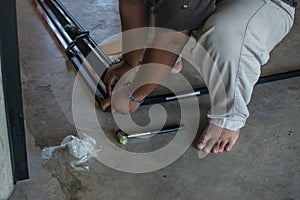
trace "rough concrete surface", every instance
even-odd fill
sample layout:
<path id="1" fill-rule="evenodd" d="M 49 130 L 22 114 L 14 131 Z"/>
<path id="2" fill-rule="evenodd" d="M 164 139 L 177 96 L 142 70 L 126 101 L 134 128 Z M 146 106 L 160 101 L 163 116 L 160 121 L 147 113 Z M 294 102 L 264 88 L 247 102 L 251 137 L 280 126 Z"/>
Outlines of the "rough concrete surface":
<path id="1" fill-rule="evenodd" d="M 96 159 L 89 160 L 90 172 L 74 171 L 68 163 L 73 159 L 65 149 L 56 153 L 54 158 L 46 163 L 40 158 L 40 151 L 45 146 L 58 145 L 63 138 L 70 134 L 77 134 L 72 114 L 72 93 L 75 77 L 75 73 L 71 65 L 66 59 L 53 36 L 29 0 L 17 0 L 21 69 L 29 164 L 30 172 L 30 179 L 16 184 L 11 200 L 28 199 L 86 199 L 90 200 L 95 199 L 107 200 L 116 199 L 162 200 L 177 199 L 277 199 L 295 200 L 300 198 L 300 158 L 299 154 L 300 142 L 300 81 L 299 77 L 261 85 L 255 87 L 252 101 L 249 106 L 251 115 L 241 133 L 241 137 L 232 152 L 215 155 L 211 154 L 203 159 L 198 159 L 198 153 L 193 143 L 180 158 L 168 166 L 157 171 L 146 173 L 136 174 L 121 172 L 106 166 Z M 77 0 L 64 0 L 65 4 L 88 30 L 92 30 L 97 42 L 119 32 L 119 20 L 116 0 L 89 0 L 84 2 Z M 270 63 L 280 64 L 294 68 L 300 65 L 299 56 L 291 60 L 286 58 L 289 47 L 293 49 L 293 55 L 299 55 L 300 51 L 299 13 L 291 36 L 274 50 Z M 135 143 L 124 150 L 136 152 L 148 151 L 161 148 L 172 139 L 172 135 L 154 137 Z M 110 113 L 102 113 L 96 105 L 96 114 L 111 142 L 118 146 L 112 132 L 117 128 Z M 209 96 L 203 96 L 198 98 L 201 112 L 199 132 L 203 130 L 207 122 L 205 114 L 209 108 Z M 141 126 L 149 123 L 148 111 L 149 107 L 142 107 L 133 117 Z M 173 121 L 177 119 L 179 111 L 176 102 L 163 104 L 171 115 L 167 119 Z M 92 98 L 87 91 L 86 102 L 93 104 Z M 88 113 L 83 113 L 81 117 L 88 117 Z M 95 131 L 91 125 L 91 132 Z"/>

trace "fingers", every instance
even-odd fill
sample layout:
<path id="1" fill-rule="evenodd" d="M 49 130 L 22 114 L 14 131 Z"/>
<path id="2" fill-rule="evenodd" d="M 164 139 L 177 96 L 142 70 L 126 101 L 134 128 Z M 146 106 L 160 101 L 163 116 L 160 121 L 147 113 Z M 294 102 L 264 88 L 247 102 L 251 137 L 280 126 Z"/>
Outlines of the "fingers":
<path id="1" fill-rule="evenodd" d="M 103 81 L 105 85 L 106 89 L 107 92 L 110 97 L 112 94 L 113 85 L 117 82 L 117 77 L 113 72 L 112 74 L 112 70 L 109 68 L 108 68 L 105 73 L 104 76 Z"/>
<path id="2" fill-rule="evenodd" d="M 122 87 L 121 89 L 117 90 L 113 95 L 113 97 L 110 97 L 102 101 L 101 105 L 100 106 L 102 111 L 104 111 L 104 112 L 108 110 L 112 112 L 112 113 L 116 112 L 124 114 L 129 114 L 136 110 L 138 107 L 137 105 L 132 102 L 129 101 L 127 96 Z"/>
<path id="3" fill-rule="evenodd" d="M 102 80 L 103 80 L 104 83 L 106 83 L 109 78 L 110 74 L 109 71 L 110 73 L 110 68 L 107 68 L 105 72 L 106 73 L 102 75 L 104 76 Z"/>
<path id="4" fill-rule="evenodd" d="M 106 98 L 108 99 L 103 100 L 100 106 L 101 106 L 102 111 L 106 111 L 111 105 L 111 98 Z"/>
<path id="5" fill-rule="evenodd" d="M 105 84 L 107 92 L 108 92 L 109 96 L 113 95 L 112 94 L 112 91 L 114 87 L 114 85 L 115 85 L 117 81 L 117 77 L 115 76 L 114 76 L 109 79 L 108 80 Z"/>
<path id="6" fill-rule="evenodd" d="M 107 67 L 101 76 L 100 78 L 104 83 L 104 80 L 108 70 L 108 69 Z"/>

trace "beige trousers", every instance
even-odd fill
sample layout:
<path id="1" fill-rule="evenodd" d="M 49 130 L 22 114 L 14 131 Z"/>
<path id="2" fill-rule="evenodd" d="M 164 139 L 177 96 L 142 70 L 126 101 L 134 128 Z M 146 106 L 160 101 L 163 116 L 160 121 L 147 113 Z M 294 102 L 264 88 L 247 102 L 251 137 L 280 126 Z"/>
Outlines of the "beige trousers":
<path id="1" fill-rule="evenodd" d="M 291 29 L 294 19 L 295 9 L 279 0 L 224 0 L 217 5 L 216 12 L 208 18 L 204 26 L 196 34 L 196 38 L 199 46 L 192 49 L 192 54 L 200 69 L 200 72 L 209 90 L 212 104 L 211 110 L 208 114 L 211 124 L 232 130 L 237 130 L 244 126 L 245 122 L 249 115 L 247 105 L 250 101 L 254 85 L 258 81 L 261 71 L 261 66 L 265 64 L 268 60 L 270 51 L 282 40 Z M 213 61 L 214 65 L 206 65 L 206 59 L 202 59 L 199 55 L 203 47 Z"/>

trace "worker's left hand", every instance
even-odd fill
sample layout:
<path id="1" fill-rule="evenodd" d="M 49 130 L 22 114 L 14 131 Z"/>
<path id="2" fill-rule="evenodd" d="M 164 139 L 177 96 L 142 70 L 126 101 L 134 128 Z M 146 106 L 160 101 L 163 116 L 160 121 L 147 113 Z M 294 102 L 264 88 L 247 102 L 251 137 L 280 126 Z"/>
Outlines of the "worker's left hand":
<path id="1" fill-rule="evenodd" d="M 132 113 L 136 110 L 137 110 L 140 105 L 136 103 L 129 100 L 127 92 L 125 88 L 126 87 L 121 87 L 117 89 L 112 93 L 112 96 L 106 99 L 101 103 L 101 107 L 102 111 L 105 111 L 110 105 L 111 107 L 111 112 L 117 112 L 125 114 L 129 114 Z"/>
<path id="2" fill-rule="evenodd" d="M 114 87 L 118 81 L 122 78 L 123 83 L 125 83 L 132 79 L 135 74 L 137 69 L 131 66 L 129 66 L 124 60 L 107 68 L 107 70 L 104 77 L 103 82 L 105 84 L 107 93 L 111 97 Z"/>

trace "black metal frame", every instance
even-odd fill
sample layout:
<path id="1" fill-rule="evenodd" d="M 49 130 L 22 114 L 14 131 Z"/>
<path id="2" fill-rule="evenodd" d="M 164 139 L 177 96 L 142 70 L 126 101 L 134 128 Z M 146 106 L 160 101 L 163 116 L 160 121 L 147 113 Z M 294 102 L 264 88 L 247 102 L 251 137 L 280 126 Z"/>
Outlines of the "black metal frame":
<path id="1" fill-rule="evenodd" d="M 17 33 L 16 8 L 16 4 L 15 0 L 8 1 L 2 1 L 0 9 L 0 49 L 2 72 L 4 97 L 8 131 L 9 136 L 12 167 L 14 182 L 21 180 L 27 179 L 29 178 L 27 156 L 26 143 L 23 112 L 21 86 L 19 60 L 18 61 L 19 55 Z"/>
<path id="2" fill-rule="evenodd" d="M 100 104 L 103 99 L 107 98 L 107 94 L 103 83 L 101 80 L 101 76 L 105 73 L 105 69 L 113 63 L 103 50 L 99 47 L 93 39 L 89 36 L 89 32 L 84 29 L 62 3 L 58 0 L 32 0 L 37 7 L 45 20 L 48 24 L 63 47 L 67 56 L 73 63 L 75 67 L 80 73 L 88 86 L 95 95 L 96 101 Z M 180 92 L 176 95 L 172 93 L 147 97 L 144 101 L 142 105 L 146 105 L 170 101 L 191 96 L 197 96 L 208 93 L 208 89 L 204 87 L 202 88 L 194 88 L 194 91 L 190 92 L 185 92 L 187 91 Z M 294 71 L 266 76 L 259 79 L 258 84 L 295 77 L 300 75 L 300 69 Z"/>
<path id="3" fill-rule="evenodd" d="M 100 75 L 104 73 L 105 70 L 111 63 L 110 59 L 107 56 L 102 49 L 100 49 L 93 39 L 89 36 L 89 32 L 85 30 L 69 12 L 63 5 L 60 1 L 42 0 L 33 0 L 34 4 L 35 4 L 42 15 L 44 19 L 48 24 L 61 44 L 65 51 L 66 55 L 71 61 L 76 69 L 80 74 L 88 87 L 95 95 L 95 100 L 99 103 L 107 97 L 103 84 L 101 85 Z M 93 67 L 91 66 L 97 66 L 97 68 Z"/>

